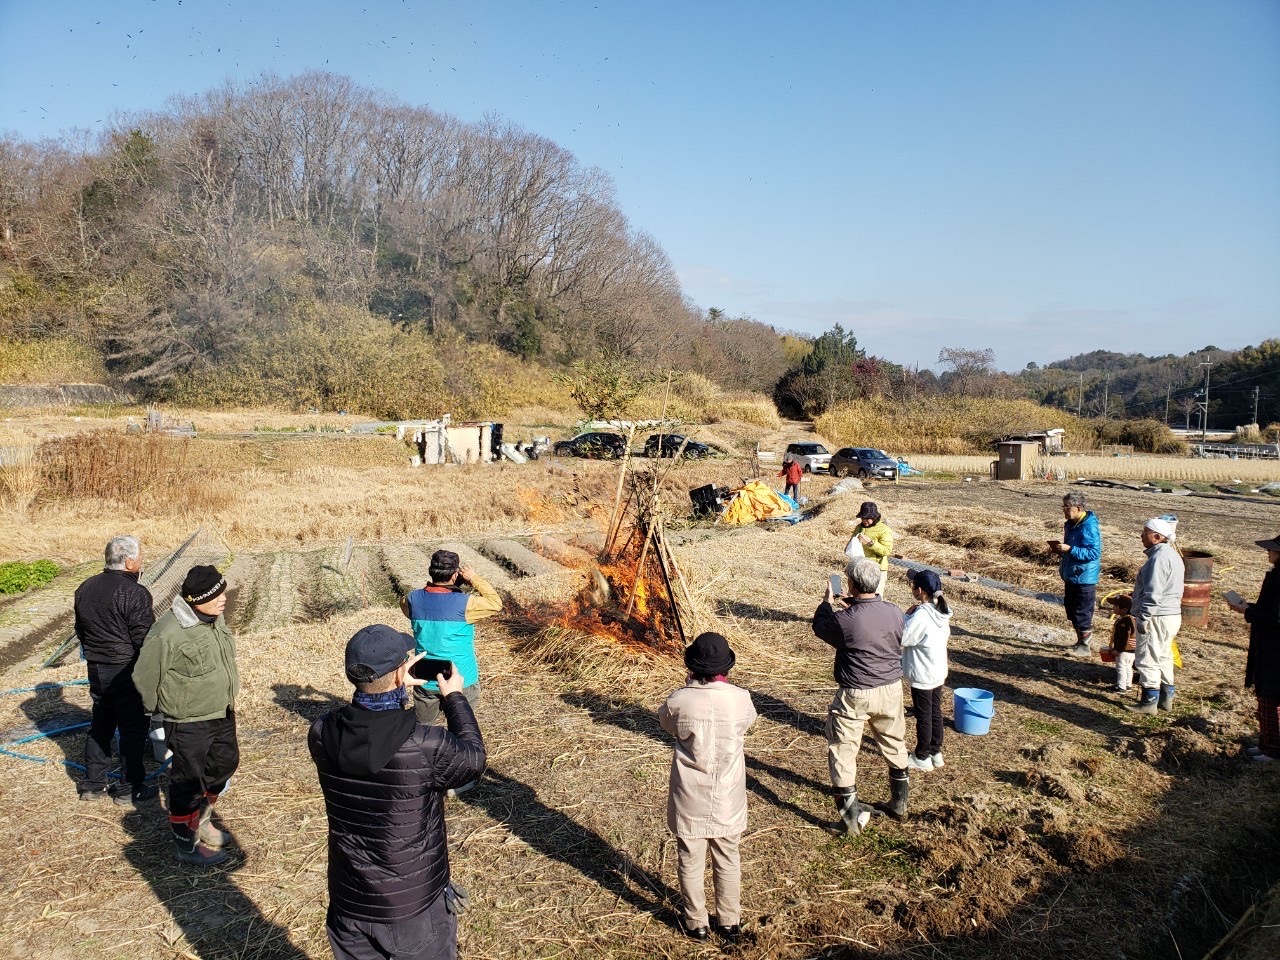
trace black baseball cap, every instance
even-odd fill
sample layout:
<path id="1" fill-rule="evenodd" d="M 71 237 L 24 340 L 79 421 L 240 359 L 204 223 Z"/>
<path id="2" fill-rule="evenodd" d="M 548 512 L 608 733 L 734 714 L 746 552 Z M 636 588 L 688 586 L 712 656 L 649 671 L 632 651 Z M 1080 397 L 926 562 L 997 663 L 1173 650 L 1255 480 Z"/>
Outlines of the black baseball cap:
<path id="1" fill-rule="evenodd" d="M 374 624 L 361 629 L 348 641 L 345 653 L 346 676 L 354 683 L 366 683 L 390 673 L 405 662 L 409 653 L 415 646 L 414 637 L 383 624 Z"/>

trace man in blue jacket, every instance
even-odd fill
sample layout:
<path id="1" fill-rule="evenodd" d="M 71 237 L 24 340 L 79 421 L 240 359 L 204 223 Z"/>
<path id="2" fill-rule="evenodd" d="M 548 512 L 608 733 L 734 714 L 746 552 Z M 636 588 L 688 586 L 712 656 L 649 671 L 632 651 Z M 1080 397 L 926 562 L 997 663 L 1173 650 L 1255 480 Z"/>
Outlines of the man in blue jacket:
<path id="1" fill-rule="evenodd" d="M 1096 515 L 1087 509 L 1083 494 L 1074 491 L 1063 497 L 1064 532 L 1062 541 L 1050 541 L 1051 549 L 1059 554 L 1060 574 L 1064 582 L 1064 604 L 1067 615 L 1075 630 L 1077 643 L 1066 652 L 1072 656 L 1088 658 L 1091 654 L 1090 640 L 1094 610 L 1096 606 L 1096 589 L 1101 569 L 1102 539 Z"/>
<path id="2" fill-rule="evenodd" d="M 347 678 L 356 686 L 352 701 L 313 722 L 307 741 L 324 796 L 329 826 L 327 935 L 336 960 L 457 960 L 457 907 L 463 891 L 451 885 L 443 792 L 480 777 L 486 762 L 485 748 L 474 714 L 462 693 L 460 672 L 436 678 L 447 729 L 418 723 L 408 705 L 407 686 L 422 682 L 408 676 L 414 639 L 382 623 L 360 629 L 347 644 L 345 658 Z"/>

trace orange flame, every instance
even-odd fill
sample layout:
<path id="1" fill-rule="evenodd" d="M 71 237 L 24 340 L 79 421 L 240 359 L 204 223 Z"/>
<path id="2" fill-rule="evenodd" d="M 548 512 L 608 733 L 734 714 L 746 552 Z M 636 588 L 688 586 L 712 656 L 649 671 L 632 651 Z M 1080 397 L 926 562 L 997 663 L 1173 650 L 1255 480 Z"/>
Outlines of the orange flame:
<path id="1" fill-rule="evenodd" d="M 626 545 L 621 556 L 597 564 L 596 568 L 609 586 L 608 597 L 603 596 L 592 576 L 586 588 L 561 611 L 551 613 L 549 624 L 614 641 L 625 646 L 642 649 L 646 652 L 665 651 L 679 652 L 682 646 L 654 552 L 649 550 L 643 571 L 638 570 L 640 537 L 622 539 Z M 634 596 L 630 617 L 624 617 L 628 604 Z"/>

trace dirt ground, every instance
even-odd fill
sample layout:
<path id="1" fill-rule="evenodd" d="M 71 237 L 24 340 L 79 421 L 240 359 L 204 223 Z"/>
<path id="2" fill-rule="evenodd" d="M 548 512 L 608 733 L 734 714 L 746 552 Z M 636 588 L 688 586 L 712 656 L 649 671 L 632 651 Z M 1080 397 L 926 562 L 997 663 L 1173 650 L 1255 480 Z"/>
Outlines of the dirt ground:
<path id="1" fill-rule="evenodd" d="M 832 815 L 822 729 L 833 688 L 829 653 L 808 624 L 863 499 L 875 499 L 896 532 L 899 556 L 1038 591 L 1060 591 L 1055 565 L 1040 546 L 1060 531 L 1063 483 L 899 483 L 831 495 L 831 479 L 806 479 L 810 518 L 799 524 L 728 529 L 684 521 L 689 487 L 741 480 L 742 462 L 715 461 L 684 467 L 670 477 L 671 543 L 692 592 L 739 652 L 735 680 L 751 689 L 760 718 L 747 739 L 750 822 L 743 840 L 745 958 L 1206 957 L 1280 878 L 1280 771 L 1249 764 L 1242 755 L 1255 732 L 1252 695 L 1242 690 L 1246 625 L 1219 600 L 1226 588 L 1256 596 L 1266 555 L 1251 542 L 1280 533 L 1280 502 L 1086 490 L 1106 538 L 1103 593 L 1129 585 L 1142 557 L 1137 533 L 1148 516 L 1176 512 L 1181 542 L 1216 557 L 1209 626 L 1179 636 L 1184 663 L 1173 713 L 1144 719 L 1125 712 L 1109 666 L 1062 655 L 1071 638 L 1060 607 L 953 577 L 944 582 L 955 611 L 947 686 L 992 690 L 997 710 L 987 737 L 946 733 L 944 769 L 912 776 L 910 819 L 900 824 L 878 817 L 859 839 L 834 838 L 822 828 Z M 684 679 L 679 660 L 588 637 L 538 631 L 531 622 L 583 582 L 571 569 L 526 566 L 500 541 L 531 545 L 530 532 L 586 548 L 610 505 L 617 464 L 561 462 L 487 475 L 492 498 L 514 500 L 556 482 L 577 491 L 568 501 L 537 500 L 493 530 L 427 527 L 384 538 L 358 537 L 348 564 L 341 539 L 238 547 L 232 572 L 243 696 L 237 710 L 243 762 L 221 807 L 238 851 L 232 868 L 197 875 L 177 865 L 159 804 L 137 813 L 77 801 L 72 767 L 82 756 L 82 730 L 14 744 L 10 741 L 86 721 L 90 703 L 78 660 L 44 671 L 36 665 L 58 629 L 0 636 L 0 740 L 29 759 L 0 755 L 0 846 L 6 895 L 0 902 L 0 956 L 19 958 L 324 958 L 326 816 L 304 741 L 308 722 L 350 696 L 341 668 L 342 644 L 362 624 L 403 624 L 395 597 L 420 583 L 431 549 L 450 542 L 484 565 L 509 601 L 508 613 L 478 630 L 483 689 L 479 715 L 491 762 L 482 788 L 447 803 L 453 873 L 473 899 L 459 926 L 464 958 L 709 957 L 719 950 L 680 937 L 674 844 L 663 817 L 671 743 L 656 723 L 657 704 Z M 1230 939 L 1212 956 L 1252 960 L 1280 955 L 1280 932 L 1274 918 Z M 85 571 L 78 567 L 38 593 L 0 603 L 0 627 L 44 603 L 50 617 Z M 887 798 L 886 768 L 871 746 L 864 745 L 858 787 L 869 801 Z M 888 599 L 908 605 L 903 568 L 893 567 Z"/>

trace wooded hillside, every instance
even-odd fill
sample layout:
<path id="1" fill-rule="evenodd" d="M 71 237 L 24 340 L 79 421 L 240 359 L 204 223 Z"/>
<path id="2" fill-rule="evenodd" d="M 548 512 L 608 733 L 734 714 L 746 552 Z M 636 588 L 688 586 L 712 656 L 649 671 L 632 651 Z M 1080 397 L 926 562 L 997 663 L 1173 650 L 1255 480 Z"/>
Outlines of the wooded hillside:
<path id="1" fill-rule="evenodd" d="M 700 375 L 724 390 L 770 394 L 787 415 L 808 416 L 867 400 L 910 404 L 921 397 L 1028 399 L 1099 421 L 1137 418 L 1199 427 L 1205 364 L 1210 361 L 1209 425 L 1229 428 L 1252 421 L 1255 402 L 1262 425 L 1280 418 L 1280 339 L 1235 352 L 1211 347 L 1184 357 L 1089 353 L 1013 375 L 997 370 L 993 349 L 939 344 L 939 373 L 915 371 L 865 353 L 840 325 L 817 337 L 789 336 L 762 323 L 689 304 L 660 243 L 629 225 L 606 173 L 582 165 L 558 144 L 496 117 L 473 124 L 370 90 L 334 73 L 312 72 L 285 79 L 270 75 L 172 102 L 164 111 L 121 119 L 95 138 L 84 132 L 38 143 L 0 137 L 0 369 L 30 369 L 24 358 L 48 358 L 45 375 L 100 369 L 141 397 L 200 404 L 277 403 L 396 416 L 453 411 L 479 417 L 566 391 L 553 385 L 556 374 L 622 376 L 661 370 Z"/>
<path id="2" fill-rule="evenodd" d="M 284 80 L 271 76 L 175 102 L 162 113 L 129 118 L 95 140 L 0 141 L 0 337 L 19 340 L 70 336 L 102 347 L 111 372 L 145 394 L 200 391 L 210 372 L 257 364 L 281 350 L 326 356 L 376 340 L 381 363 L 395 363 L 386 351 L 414 354 L 416 369 L 443 344 L 486 344 L 520 360 L 557 366 L 600 354 L 705 374 L 728 388 L 771 389 L 787 364 L 775 331 L 752 320 L 703 315 L 684 301 L 674 270 L 657 241 L 633 229 L 615 202 L 611 180 L 548 140 L 496 118 L 471 125 L 423 107 L 405 105 L 338 75 L 312 72 Z"/>

